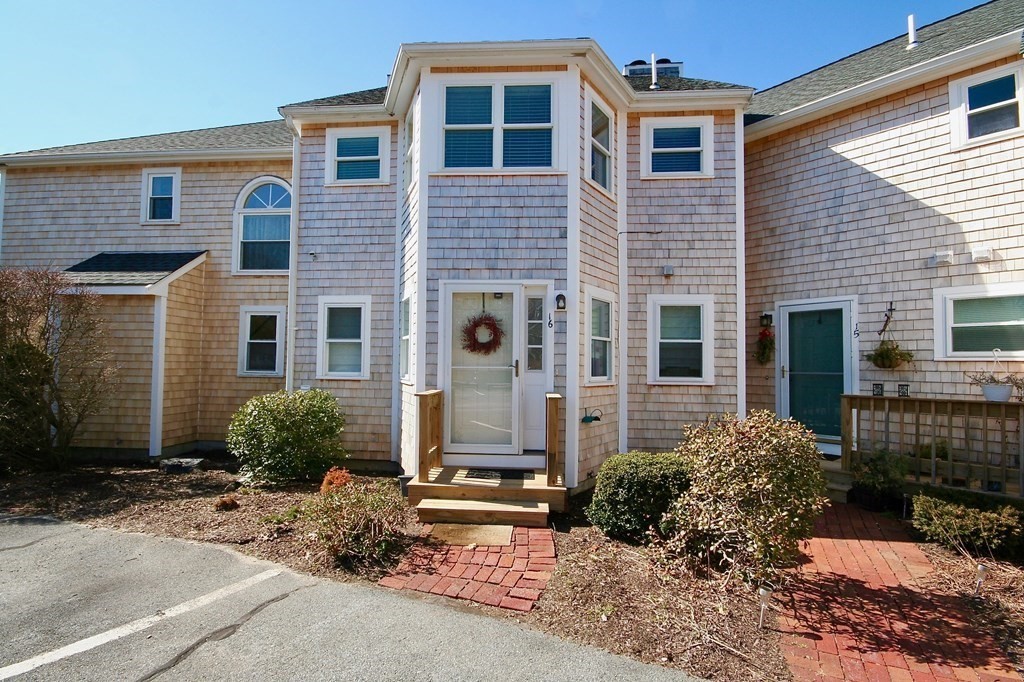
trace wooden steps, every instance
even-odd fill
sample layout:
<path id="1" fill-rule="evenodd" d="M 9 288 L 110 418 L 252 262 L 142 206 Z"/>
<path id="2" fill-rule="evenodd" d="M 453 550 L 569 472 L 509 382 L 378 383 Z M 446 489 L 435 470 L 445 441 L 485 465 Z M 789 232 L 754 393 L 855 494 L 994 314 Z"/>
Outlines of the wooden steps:
<path id="1" fill-rule="evenodd" d="M 416 507 L 421 522 L 426 523 L 447 522 L 481 524 L 505 524 L 532 527 L 546 527 L 549 510 L 549 505 L 543 502 L 523 501 L 503 501 L 425 498 L 419 501 Z"/>

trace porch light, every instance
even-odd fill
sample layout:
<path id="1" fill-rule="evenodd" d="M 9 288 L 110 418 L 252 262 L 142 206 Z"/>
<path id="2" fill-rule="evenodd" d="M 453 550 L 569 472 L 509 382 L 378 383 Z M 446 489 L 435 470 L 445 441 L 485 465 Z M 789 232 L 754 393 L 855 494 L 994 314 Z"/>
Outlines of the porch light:
<path id="1" fill-rule="evenodd" d="M 765 328 L 771 327 L 773 323 L 773 316 L 770 312 L 765 312 L 761 314 L 759 319 L 760 327 Z"/>
<path id="2" fill-rule="evenodd" d="M 567 301 L 566 297 L 564 293 L 558 293 L 555 298 L 555 306 L 556 310 L 561 311 L 565 311 L 567 307 Z"/>

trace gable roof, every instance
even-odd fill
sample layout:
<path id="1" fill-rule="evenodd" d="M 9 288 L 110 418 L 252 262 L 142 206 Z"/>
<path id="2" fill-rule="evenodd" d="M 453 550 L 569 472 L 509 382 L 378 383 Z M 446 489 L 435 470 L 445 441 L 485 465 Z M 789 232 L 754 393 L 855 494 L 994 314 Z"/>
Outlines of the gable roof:
<path id="1" fill-rule="evenodd" d="M 102 252 L 70 267 L 65 270 L 73 281 L 79 284 L 94 286 L 149 286 L 157 283 L 189 265 L 207 253 L 206 251 L 165 251 L 161 252 Z"/>
<path id="2" fill-rule="evenodd" d="M 1024 27 L 1024 0 L 995 0 L 917 29 L 917 46 L 909 51 L 906 33 L 861 51 L 755 94 L 748 112 L 751 122 L 780 114 L 908 68 L 1011 32 Z"/>
<path id="3" fill-rule="evenodd" d="M 219 156 L 237 152 L 270 152 L 291 156 L 292 134 L 286 122 L 282 120 L 269 121 L 136 137 L 47 148 L 8 154 L 0 156 L 0 163 L 37 160 L 61 161 L 71 159 L 78 161 L 126 156 L 173 156 L 177 154 L 192 154 L 198 156 Z"/>

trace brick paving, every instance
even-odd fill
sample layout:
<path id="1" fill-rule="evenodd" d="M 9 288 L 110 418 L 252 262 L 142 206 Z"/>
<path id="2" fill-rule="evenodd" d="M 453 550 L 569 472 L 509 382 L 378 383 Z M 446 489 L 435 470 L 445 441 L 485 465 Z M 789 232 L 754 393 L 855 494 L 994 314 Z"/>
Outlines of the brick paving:
<path id="1" fill-rule="evenodd" d="M 395 589 L 405 589 L 472 601 L 497 607 L 520 611 L 529 611 L 547 586 L 556 565 L 554 534 L 550 529 L 514 527 L 510 546 L 478 546 L 471 548 L 428 541 L 417 543 L 395 570 L 380 580 L 379 585 Z M 432 526 L 427 525 L 423 536 L 428 535 Z"/>
<path id="2" fill-rule="evenodd" d="M 779 620 L 784 655 L 795 680 L 924 682 L 938 680 L 984 682 L 1021 679 L 996 641 L 972 628 L 961 598 L 935 594 L 922 589 L 920 580 L 934 569 L 919 547 L 910 540 L 899 521 L 849 505 L 833 504 L 818 523 L 814 537 L 806 546 L 807 562 L 792 594 L 783 597 L 783 613 Z"/>

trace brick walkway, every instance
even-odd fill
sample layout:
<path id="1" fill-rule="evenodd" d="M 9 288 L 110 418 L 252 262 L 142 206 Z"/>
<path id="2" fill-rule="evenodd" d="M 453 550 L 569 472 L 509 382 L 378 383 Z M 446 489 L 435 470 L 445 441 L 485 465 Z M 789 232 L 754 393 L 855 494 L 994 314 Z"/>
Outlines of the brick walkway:
<path id="1" fill-rule="evenodd" d="M 529 611 L 545 589 L 556 565 L 553 531 L 549 529 L 514 527 L 510 546 L 478 546 L 472 549 L 433 542 L 422 542 L 416 545 L 409 554 L 393 572 L 379 581 L 380 585 L 395 589 L 405 589 L 473 601 L 493 606 L 521 611 Z M 428 524 L 424 532 L 425 539 L 431 528 Z"/>
<path id="2" fill-rule="evenodd" d="M 830 680 L 916 682 L 927 680 L 958 680 L 967 681 L 1020 680 L 1009 661 L 991 637 L 984 636 L 971 627 L 961 599 L 929 593 L 920 588 L 919 580 L 933 570 L 930 562 L 897 521 L 850 505 L 836 504 L 827 510 L 806 550 L 809 560 L 793 595 L 785 597 L 780 623 L 783 653 L 796 680 Z"/>

